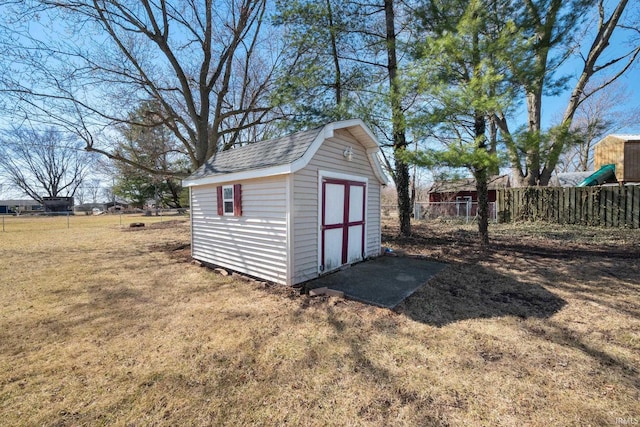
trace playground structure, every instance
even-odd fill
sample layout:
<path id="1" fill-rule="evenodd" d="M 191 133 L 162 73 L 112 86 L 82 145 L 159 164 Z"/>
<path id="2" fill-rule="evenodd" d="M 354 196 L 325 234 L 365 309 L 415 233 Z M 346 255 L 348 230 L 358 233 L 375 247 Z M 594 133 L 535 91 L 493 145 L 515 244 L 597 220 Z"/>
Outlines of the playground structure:
<path id="1" fill-rule="evenodd" d="M 586 178 L 576 186 L 579 187 L 587 187 L 592 186 L 601 185 L 605 183 L 617 183 L 615 172 L 615 164 L 608 164 L 603 166 L 591 175 Z"/>

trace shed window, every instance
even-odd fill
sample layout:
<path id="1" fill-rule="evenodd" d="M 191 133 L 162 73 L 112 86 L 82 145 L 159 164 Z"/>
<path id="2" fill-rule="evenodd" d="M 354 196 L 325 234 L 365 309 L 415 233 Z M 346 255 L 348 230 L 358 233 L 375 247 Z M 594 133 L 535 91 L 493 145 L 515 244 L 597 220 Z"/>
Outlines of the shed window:
<path id="1" fill-rule="evenodd" d="M 223 200 L 224 212 L 223 210 L 224 215 L 233 215 L 234 211 L 234 207 L 233 202 L 234 198 L 233 195 L 233 186 L 223 186 Z"/>
<path id="2" fill-rule="evenodd" d="M 241 184 L 236 184 L 234 185 L 217 186 L 217 197 L 218 201 L 217 206 L 218 215 L 223 216 L 242 216 L 241 199 Z"/>

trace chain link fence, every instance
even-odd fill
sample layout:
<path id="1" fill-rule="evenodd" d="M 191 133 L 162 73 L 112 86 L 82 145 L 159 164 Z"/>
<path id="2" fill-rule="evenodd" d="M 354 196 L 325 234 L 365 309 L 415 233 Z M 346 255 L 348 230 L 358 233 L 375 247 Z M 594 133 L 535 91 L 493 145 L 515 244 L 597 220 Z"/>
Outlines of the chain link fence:
<path id="1" fill-rule="evenodd" d="M 413 215 L 414 219 L 425 220 L 458 221 L 468 223 L 475 221 L 478 214 L 478 203 L 467 200 L 462 201 L 442 202 L 416 202 L 414 206 Z M 382 205 L 382 217 L 397 217 L 398 213 L 397 206 L 393 205 Z M 497 223 L 497 211 L 495 202 L 489 202 L 489 220 Z"/>
<path id="2" fill-rule="evenodd" d="M 19 215 L 11 214 L 0 214 L 0 232 L 17 232 L 37 229 L 42 230 L 67 229 L 76 227 L 99 226 L 111 225 L 122 227 L 129 227 L 131 223 L 137 223 L 144 222 L 153 223 L 187 218 L 189 213 L 188 209 L 153 209 L 151 210 L 126 212 L 122 211 L 108 213 L 103 211 L 97 214 L 83 212 L 47 214 L 43 212 L 37 213 L 23 213 Z"/>

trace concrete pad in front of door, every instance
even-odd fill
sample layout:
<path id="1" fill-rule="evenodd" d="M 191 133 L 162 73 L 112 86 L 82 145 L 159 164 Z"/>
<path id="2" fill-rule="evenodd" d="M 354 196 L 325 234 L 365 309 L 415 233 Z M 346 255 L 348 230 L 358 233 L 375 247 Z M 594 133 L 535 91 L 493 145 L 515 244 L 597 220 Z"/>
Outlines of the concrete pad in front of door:
<path id="1" fill-rule="evenodd" d="M 366 303 L 382 307 L 393 308 L 413 293 L 446 266 L 446 264 L 417 258 L 381 256 L 377 258 L 356 264 L 346 268 L 311 281 L 307 285 L 308 289 L 324 287 L 343 292 L 345 297 Z"/>

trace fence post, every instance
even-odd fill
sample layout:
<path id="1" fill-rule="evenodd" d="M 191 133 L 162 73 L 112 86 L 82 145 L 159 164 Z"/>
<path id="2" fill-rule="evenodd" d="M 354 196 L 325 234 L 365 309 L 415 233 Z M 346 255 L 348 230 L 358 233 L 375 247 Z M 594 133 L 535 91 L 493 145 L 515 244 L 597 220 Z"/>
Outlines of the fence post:
<path id="1" fill-rule="evenodd" d="M 631 192 L 633 193 L 632 212 L 631 217 L 632 215 L 633 228 L 640 228 L 640 186 L 633 186 Z"/>
<path id="2" fill-rule="evenodd" d="M 572 198 L 572 194 L 574 194 L 573 188 L 562 188 L 564 202 L 563 203 L 563 207 L 565 218 L 565 224 L 574 224 L 575 222 L 574 217 L 575 219 L 574 213 L 575 211 L 574 206 L 571 202 Z"/>
<path id="3" fill-rule="evenodd" d="M 613 227 L 620 227 L 620 201 L 621 203 L 620 194 L 620 187 L 618 186 L 612 188 L 612 217 L 611 222 Z"/>
<path id="4" fill-rule="evenodd" d="M 624 228 L 632 228 L 633 226 L 632 220 L 631 209 L 633 200 L 632 195 L 631 187 L 625 186 L 622 187 L 623 192 L 622 196 L 625 202 L 624 209 Z"/>
<path id="5" fill-rule="evenodd" d="M 598 225 L 606 227 L 610 226 L 609 221 L 611 216 L 608 216 L 606 211 L 608 203 L 608 199 L 609 199 L 607 191 L 599 191 L 598 193 L 599 199 L 598 197 L 599 203 L 599 221 Z"/>

